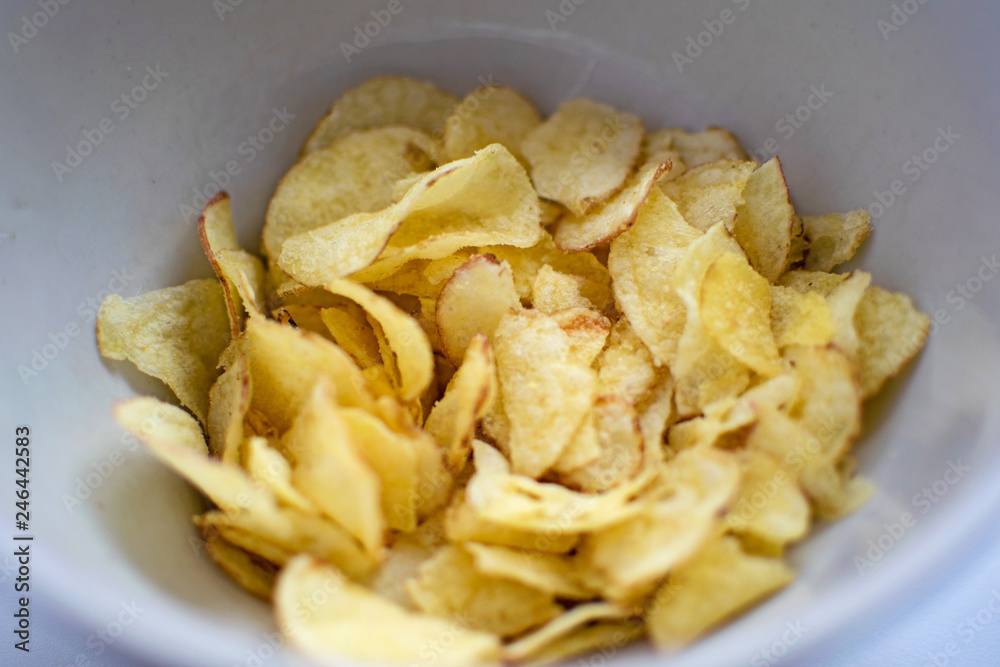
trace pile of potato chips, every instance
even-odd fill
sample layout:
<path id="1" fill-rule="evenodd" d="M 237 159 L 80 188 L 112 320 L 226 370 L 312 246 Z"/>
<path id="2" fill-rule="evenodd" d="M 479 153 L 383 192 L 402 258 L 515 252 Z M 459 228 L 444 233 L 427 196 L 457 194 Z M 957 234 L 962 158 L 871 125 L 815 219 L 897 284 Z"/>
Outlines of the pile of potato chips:
<path id="1" fill-rule="evenodd" d="M 426 82 L 383 76 L 345 93 L 316 128 L 270 202 L 263 234 L 264 261 L 238 247 L 227 194 L 212 200 L 200 221 L 201 241 L 217 276 L 131 298 L 107 297 L 99 313 L 98 338 L 102 355 L 129 361 L 170 386 L 184 408 L 142 397 L 117 405 L 116 415 L 153 453 L 203 492 L 213 507 L 194 519 L 213 558 L 247 590 L 273 601 L 280 629 L 290 642 L 319 661 L 345 658 L 414 664 L 545 663 L 590 650 L 616 648 L 646 634 L 660 650 L 675 650 L 787 585 L 795 576 L 782 555 L 820 519 L 834 519 L 860 506 L 871 491 L 849 454 L 860 429 L 862 406 L 923 347 L 930 324 L 907 297 L 873 286 L 867 272 L 831 273 L 853 255 L 872 229 L 866 211 L 805 217 L 793 211 L 779 160 L 756 164 L 725 129 L 645 131 L 638 117 L 584 98 L 567 102 L 544 120 L 528 100 L 507 87 L 484 88 L 460 100 Z"/>

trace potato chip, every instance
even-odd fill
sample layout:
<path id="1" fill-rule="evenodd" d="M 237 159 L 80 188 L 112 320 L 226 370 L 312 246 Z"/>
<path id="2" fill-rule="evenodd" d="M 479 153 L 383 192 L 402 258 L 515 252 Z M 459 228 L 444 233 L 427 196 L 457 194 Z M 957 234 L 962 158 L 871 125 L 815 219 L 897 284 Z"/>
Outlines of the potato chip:
<path id="1" fill-rule="evenodd" d="M 686 172 L 680 177 L 661 183 L 660 188 L 675 202 L 680 213 L 688 224 L 704 232 L 714 225 L 721 223 L 731 230 L 735 221 L 737 209 L 743 202 L 742 193 L 755 166 L 753 162 L 733 160 L 720 160 L 702 164 Z"/>
<path id="2" fill-rule="evenodd" d="M 230 543 L 220 536 L 210 531 L 206 531 L 205 538 L 205 547 L 212 559 L 242 587 L 249 592 L 258 597 L 265 600 L 270 600 L 277 572 L 277 567 L 269 561 L 244 550 Z"/>
<path id="3" fill-rule="evenodd" d="M 604 347 L 611 329 L 611 323 L 609 319 L 596 309 L 588 307 L 570 307 L 549 314 L 551 318 L 569 337 L 569 357 L 572 362 L 583 367 L 591 367 Z"/>
<path id="4" fill-rule="evenodd" d="M 808 252 L 805 259 L 805 268 L 809 270 L 830 272 L 835 267 L 851 259 L 872 231 L 870 215 L 867 210 L 862 209 L 854 211 L 802 218 L 804 234 L 808 241 Z"/>
<path id="5" fill-rule="evenodd" d="M 564 609 L 554 601 L 553 596 L 509 579 L 482 574 L 476 570 L 473 557 L 461 547 L 450 545 L 442 548 L 432 558 L 421 565 L 416 578 L 408 582 L 407 589 L 418 608 L 427 613 L 460 622 L 475 630 L 484 630 L 506 638 L 544 623 L 560 614 Z"/>
<path id="6" fill-rule="evenodd" d="M 644 167 L 616 194 L 584 215 L 569 214 L 561 218 L 555 232 L 554 239 L 557 248 L 564 252 L 583 252 L 609 243 L 634 224 L 640 208 L 647 198 L 656 181 L 672 167 L 670 162 Z"/>
<path id="7" fill-rule="evenodd" d="M 648 153 L 653 154 L 666 150 L 675 150 L 689 170 L 705 163 L 721 160 L 747 160 L 748 156 L 734 135 L 724 128 L 710 127 L 700 132 L 689 133 L 680 128 L 672 127 L 648 134 L 646 143 Z"/>
<path id="8" fill-rule="evenodd" d="M 824 298 L 819 293 L 813 292 L 802 293 L 791 287 L 771 286 L 771 326 L 775 341 L 780 349 L 793 345 L 826 345 L 832 341 L 835 331 L 830 311 Z"/>
<path id="9" fill-rule="evenodd" d="M 188 413 L 177 407 L 150 397 L 139 397 L 117 404 L 114 409 L 115 416 L 119 423 L 137 436 L 140 441 L 151 446 L 157 446 L 165 442 L 171 446 L 201 455 L 208 455 L 208 449 L 201 427 Z"/>
<path id="10" fill-rule="evenodd" d="M 249 366 L 245 355 L 241 354 L 218 378 L 210 390 L 206 429 L 211 454 L 227 462 L 239 462 L 240 450 L 244 436 L 243 422 L 251 403 L 252 384 L 249 372 Z"/>
<path id="11" fill-rule="evenodd" d="M 743 477 L 739 494 L 725 519 L 726 526 L 734 532 L 752 536 L 767 543 L 780 546 L 800 539 L 808 532 L 811 516 L 810 505 L 799 488 L 796 475 L 787 470 L 773 455 L 751 448 L 743 465 Z"/>
<path id="12" fill-rule="evenodd" d="M 778 285 L 791 288 L 802 293 L 815 292 L 825 297 L 829 295 L 835 288 L 848 278 L 848 274 L 831 274 L 813 271 L 793 270 L 785 273 L 778 282 Z"/>
<path id="13" fill-rule="evenodd" d="M 216 367 L 219 357 L 230 341 L 230 327 L 223 290 L 217 279 L 191 280 L 180 286 L 161 289 L 126 299 L 117 294 L 111 294 L 102 302 L 97 319 L 97 340 L 101 355 L 111 359 L 131 361 L 144 373 L 163 381 L 171 388 L 182 404 L 189 408 L 204 425 L 207 419 L 209 391 L 218 374 Z"/>
<path id="14" fill-rule="evenodd" d="M 615 487 L 637 474 L 643 464 L 644 455 L 642 435 L 634 408 L 627 400 L 617 397 L 598 397 L 592 409 L 594 416 L 599 455 L 597 459 L 568 473 L 560 475 L 560 481 L 568 487 L 590 493 L 599 493 Z"/>
<path id="15" fill-rule="evenodd" d="M 373 318 L 377 320 L 392 352 L 392 360 L 400 376 L 400 395 L 403 400 L 411 400 L 418 397 L 430 385 L 434 370 L 433 355 L 429 341 L 417 322 L 386 299 L 358 284 L 347 280 L 337 280 L 324 285 L 327 291 L 350 299 L 362 307 Z"/>
<path id="16" fill-rule="evenodd" d="M 860 345 L 860 340 L 854 324 L 854 316 L 863 297 L 871 282 L 871 275 L 862 271 L 856 271 L 831 291 L 826 300 L 834 327 L 833 343 L 852 358 L 857 356 Z"/>
<path id="17" fill-rule="evenodd" d="M 292 471 L 288 462 L 281 453 L 271 447 L 265 438 L 252 437 L 247 440 L 244 466 L 252 479 L 268 488 L 281 505 L 294 508 L 308 514 L 319 510 L 292 485 Z"/>
<path id="18" fill-rule="evenodd" d="M 443 288 L 454 272 L 472 256 L 468 250 L 461 250 L 451 255 L 437 260 L 414 260 L 409 262 L 394 274 L 383 279 L 368 283 L 370 289 L 381 292 L 393 292 L 403 295 L 411 295 L 423 299 L 436 300 Z"/>
<path id="19" fill-rule="evenodd" d="M 753 270 L 742 256 L 732 253 L 725 253 L 713 262 L 706 272 L 701 288 L 700 317 L 706 329 L 727 352 L 762 376 L 771 377 L 781 372 L 780 359 L 771 329 L 771 301 L 769 283 Z"/>
<path id="20" fill-rule="evenodd" d="M 523 661 L 529 658 L 535 658 L 547 648 L 569 635 L 600 621 L 616 621 L 626 618 L 629 614 L 622 606 L 603 602 L 595 602 L 577 606 L 567 611 L 540 628 L 520 638 L 504 647 L 503 652 L 504 659 L 510 661 Z"/>
<path id="21" fill-rule="evenodd" d="M 867 398 L 878 392 L 888 379 L 899 373 L 903 366 L 921 350 L 927 340 L 930 329 L 930 319 L 915 309 L 912 300 L 904 294 L 891 293 L 873 285 L 866 290 L 855 311 L 853 324 L 859 338 L 859 345 L 856 357 L 863 396 Z"/>
<path id="22" fill-rule="evenodd" d="M 602 452 L 601 443 L 599 442 L 594 411 L 592 408 L 588 413 L 571 439 L 554 464 L 548 476 L 558 478 L 596 462 L 601 456 Z"/>
<path id="23" fill-rule="evenodd" d="M 675 650 L 706 632 L 752 603 L 779 590 L 792 581 L 795 573 L 780 560 L 749 555 L 741 551 L 738 540 L 731 537 L 723 537 L 706 545 L 702 551 L 672 573 L 661 594 L 654 597 L 659 601 L 650 607 L 645 617 L 648 631 L 656 647 L 662 650 Z"/>
<path id="24" fill-rule="evenodd" d="M 635 333 L 627 319 L 621 318 L 613 325 L 607 343 L 598 360 L 598 394 L 619 396 L 635 406 L 651 390 L 657 380 L 657 373 L 652 356 L 648 349 Z"/>
<path id="25" fill-rule="evenodd" d="M 456 622 L 411 612 L 349 581 L 337 570 L 312 557 L 300 556 L 288 563 L 279 575 L 274 593 L 277 624 L 289 641 L 314 659 L 330 663 L 346 659 L 386 663 L 405 663 L 412 660 L 434 642 L 449 641 L 447 650 L 433 651 L 435 663 L 443 667 L 493 663 L 498 659 L 499 643 L 495 635 L 475 630 Z"/>
<path id="26" fill-rule="evenodd" d="M 751 265 L 770 282 L 775 283 L 788 267 L 795 215 L 789 200 L 787 188 L 779 159 L 774 157 L 750 175 L 742 194 L 743 202 L 738 208 L 733 234 L 748 255 Z"/>
<path id="27" fill-rule="evenodd" d="M 612 242 L 608 260 L 608 268 L 614 280 L 613 287 L 618 306 L 626 317 L 636 334 L 649 349 L 658 365 L 670 364 L 673 360 L 684 326 L 686 310 L 684 304 L 670 285 L 670 275 L 674 272 L 686 249 L 702 233 L 686 224 L 671 200 L 655 188 L 640 211 L 635 225 Z"/>
<path id="28" fill-rule="evenodd" d="M 585 537 L 579 555 L 602 584 L 601 589 L 605 597 L 612 599 L 629 599 L 647 591 L 666 574 L 691 557 L 714 533 L 719 521 L 719 513 L 736 493 L 740 479 L 740 468 L 735 456 L 709 448 L 685 450 L 663 466 L 665 497 L 650 505 L 647 511 L 627 521 Z"/>
<path id="29" fill-rule="evenodd" d="M 464 492 L 459 492 L 447 510 L 445 517 L 446 534 L 449 540 L 460 543 L 467 542 L 476 542 L 529 550 L 539 552 L 562 554 L 569 552 L 577 543 L 579 537 L 575 534 L 567 534 L 557 530 L 549 530 L 538 532 L 523 530 L 491 521 L 479 515 L 473 507 L 466 502 Z"/>
<path id="30" fill-rule="evenodd" d="M 284 241 L 295 236 L 336 222 L 353 214 L 380 210 L 392 204 L 393 185 L 399 179 L 432 169 L 436 164 L 436 146 L 431 138 L 418 130 L 402 127 L 384 127 L 348 135 L 333 142 L 327 147 L 305 155 L 282 179 L 269 205 L 263 235 L 263 250 L 271 260 L 279 259 Z"/>
<path id="31" fill-rule="evenodd" d="M 264 268 L 261 261 L 240 248 L 233 225 L 230 199 L 228 193 L 222 192 L 209 201 L 199 219 L 199 233 L 202 246 L 224 290 L 230 322 L 232 337 L 238 336 L 242 328 L 243 311 L 261 314 L 263 308 Z"/>
<path id="32" fill-rule="evenodd" d="M 549 233 L 543 230 L 540 240 L 531 248 L 517 248 L 510 246 L 492 246 L 481 248 L 481 252 L 487 252 L 510 265 L 518 295 L 526 302 L 532 302 L 532 287 L 539 271 L 546 265 L 561 273 L 579 277 L 601 286 L 610 288 L 611 278 L 608 270 L 594 254 L 589 252 L 565 253 L 557 249 L 553 239 Z"/>
<path id="33" fill-rule="evenodd" d="M 722 225 L 717 225 L 689 245 L 671 278 L 674 289 L 687 308 L 683 334 L 678 342 L 675 360 L 670 369 L 675 378 L 675 402 L 679 416 L 683 418 L 696 414 L 710 403 L 740 394 L 749 384 L 749 371 L 744 364 L 715 340 L 703 322 L 700 311 L 701 293 L 706 274 L 715 261 L 727 253 L 741 255 L 740 248 Z"/>
<path id="34" fill-rule="evenodd" d="M 862 398 L 855 365 L 842 351 L 833 346 L 823 347 L 804 347 L 788 348 L 785 352 L 785 360 L 794 371 L 801 384 L 798 399 L 791 412 L 798 418 L 802 426 L 812 437 L 810 444 L 812 459 L 823 461 L 836 461 L 849 449 L 861 429 L 861 404 Z"/>
<path id="35" fill-rule="evenodd" d="M 338 139 L 359 131 L 390 126 L 402 126 L 415 129 L 434 137 L 440 137 L 444 129 L 446 119 L 458 103 L 458 99 L 430 83 L 401 76 L 383 76 L 372 79 L 357 87 L 347 91 L 335 102 L 327 114 L 312 131 L 302 150 L 304 156 L 330 146 Z"/>
<path id="36" fill-rule="evenodd" d="M 541 123 L 541 118 L 532 103 L 514 89 L 504 86 L 486 86 L 473 91 L 458 105 L 447 119 L 444 126 L 444 151 L 448 160 L 456 160 L 472 156 L 476 151 L 494 143 L 505 145 L 520 162 L 526 163 L 520 152 L 520 147 L 525 137 Z"/>
<path id="37" fill-rule="evenodd" d="M 456 366 L 460 365 L 473 338 L 479 333 L 491 338 L 500 321 L 507 313 L 521 308 L 509 266 L 489 254 L 475 255 L 456 270 L 441 291 L 435 311 L 436 323 L 442 350 L 450 362 Z"/>
<path id="38" fill-rule="evenodd" d="M 539 195 L 562 204 L 577 216 L 582 216 L 617 192 L 630 174 L 640 151 L 643 133 L 641 120 L 635 115 L 619 111 L 608 105 L 581 98 L 562 104 L 556 112 L 526 137 L 520 149 L 531 166 L 531 176 Z"/>
<path id="39" fill-rule="evenodd" d="M 382 492 L 380 479 L 358 450 L 358 446 L 354 444 L 351 430 L 340 413 L 335 393 L 330 384 L 320 381 L 315 386 L 292 425 L 282 439 L 282 449 L 290 454 L 294 464 L 290 478 L 294 486 L 323 512 L 357 538 L 370 553 L 380 557 L 383 544 L 386 522 L 381 503 Z"/>
<path id="40" fill-rule="evenodd" d="M 587 589 L 579 579 L 573 558 L 569 556 L 522 550 L 499 546 L 476 543 L 467 543 L 462 546 L 473 557 L 476 570 L 484 575 L 508 579 L 562 599 L 577 600 L 586 600 L 594 597 L 595 593 Z"/>
<path id="41" fill-rule="evenodd" d="M 662 377 L 637 407 L 639 427 L 644 441 L 644 465 L 651 468 L 657 465 L 664 459 L 664 435 L 669 427 L 673 425 L 677 417 L 674 407 L 674 394 L 675 382 L 673 377 L 668 374 Z"/>
<path id="42" fill-rule="evenodd" d="M 415 443 L 413 437 L 394 431 L 379 418 L 357 408 L 343 408 L 338 413 L 350 435 L 350 440 L 355 450 L 373 470 L 380 482 L 382 512 L 390 529 L 412 531 L 417 527 L 417 518 L 420 453 L 421 446 Z"/>
<path id="43" fill-rule="evenodd" d="M 645 471 L 605 493 L 587 494 L 574 491 L 557 484 L 539 482 L 528 477 L 511 474 L 509 465 L 502 455 L 492 447 L 480 441 L 474 441 L 473 448 L 476 471 L 466 488 L 466 500 L 477 515 L 491 522 L 529 532 L 541 532 L 548 536 L 571 535 L 594 531 L 620 523 L 643 512 L 647 506 L 644 502 L 634 502 L 655 478 L 655 471 Z"/>
<path id="44" fill-rule="evenodd" d="M 473 339 L 462 363 L 442 397 L 431 411 L 424 426 L 425 430 L 432 435 L 443 450 L 447 467 L 453 473 L 459 472 L 464 466 L 471 452 L 471 445 L 478 422 L 489 408 L 496 394 L 495 370 L 492 349 L 485 335 L 477 334 Z"/>
<path id="45" fill-rule="evenodd" d="M 598 308 L 602 311 L 610 299 L 610 290 L 585 278 L 557 271 L 548 265 L 544 265 L 537 273 L 532 288 L 532 307 L 543 312 L 548 313 L 570 308 L 581 308 L 599 307 L 582 293 L 586 290 L 595 296 L 597 301 L 604 304 Z"/>
<path id="46" fill-rule="evenodd" d="M 503 397 L 503 407 L 510 424 L 510 449 L 513 469 L 516 473 L 538 478 L 552 466 L 566 446 L 592 404 L 596 389 L 596 372 L 576 362 L 571 353 L 572 338 L 551 317 L 535 311 L 505 314 L 493 335 L 500 391 Z"/>
<path id="47" fill-rule="evenodd" d="M 340 219 L 332 218 L 327 224 L 295 236 L 285 241 L 279 263 L 295 280 L 308 285 L 321 285 L 333 279 L 354 274 L 354 280 L 368 282 L 389 276 L 412 259 L 440 259 L 464 247 L 497 244 L 529 247 L 538 241 L 541 232 L 538 199 L 524 170 L 512 155 L 500 145 L 494 144 L 479 151 L 474 157 L 452 162 L 426 175 L 397 203 L 374 213 L 359 213 Z"/>
<path id="48" fill-rule="evenodd" d="M 368 583 L 374 593 L 404 608 L 416 611 L 416 607 L 411 599 L 407 590 L 407 582 L 416 577 L 420 566 L 435 555 L 437 551 L 447 543 L 444 531 L 443 513 L 439 513 L 423 523 L 414 531 L 395 535 L 391 548 L 387 551 L 386 556 Z"/>
<path id="49" fill-rule="evenodd" d="M 362 370 L 381 365 L 382 362 L 379 351 L 379 344 L 373 329 L 367 320 L 364 310 L 359 307 L 336 307 L 320 309 L 319 313 L 322 322 L 336 344 L 349 355 Z"/>
<path id="50" fill-rule="evenodd" d="M 250 320 L 247 325 L 246 338 L 246 351 L 253 383 L 251 409 L 260 412 L 278 432 L 282 433 L 290 427 L 301 406 L 305 404 L 316 382 L 322 377 L 336 386 L 335 396 L 340 404 L 374 410 L 374 402 L 368 392 L 363 374 L 346 353 L 338 347 L 320 336 L 264 320 Z"/>

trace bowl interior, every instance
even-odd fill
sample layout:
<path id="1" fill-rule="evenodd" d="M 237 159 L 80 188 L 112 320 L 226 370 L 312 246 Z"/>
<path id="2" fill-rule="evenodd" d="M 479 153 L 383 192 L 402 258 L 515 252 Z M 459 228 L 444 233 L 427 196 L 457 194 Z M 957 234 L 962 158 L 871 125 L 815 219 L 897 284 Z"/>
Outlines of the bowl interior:
<path id="1" fill-rule="evenodd" d="M 2 115 L 20 129 L 1 139 L 11 158 L 0 165 L 4 213 L 2 304 L 19 322 L 0 333 L 8 355 L 8 378 L 0 388 L 0 407 L 11 424 L 30 424 L 35 435 L 34 500 L 44 594 L 85 619 L 114 618 L 120 605 L 135 600 L 146 610 L 121 641 L 136 652 L 175 664 L 231 664 L 276 642 L 268 609 L 223 578 L 201 548 L 188 518 L 201 506 L 195 493 L 121 435 L 109 416 L 112 402 L 139 392 L 167 396 L 165 388 L 123 364 L 101 361 L 92 332 L 96 306 L 110 290 L 128 296 L 211 274 L 197 241 L 196 213 L 220 186 L 230 192 L 241 242 L 255 251 L 268 199 L 311 128 L 338 93 L 377 74 L 400 73 L 427 78 L 461 96 L 486 80 L 520 88 L 546 112 L 574 96 L 590 96 L 639 113 L 648 127 L 721 125 L 732 129 L 758 160 L 780 154 L 795 205 L 804 215 L 864 207 L 872 211 L 875 233 L 855 265 L 873 273 L 875 284 L 909 293 L 936 320 L 931 341 L 921 358 L 867 407 L 866 433 L 858 450 L 862 471 L 880 490 L 856 515 L 820 529 L 791 554 L 802 576 L 791 588 L 676 658 L 678 665 L 727 664 L 748 659 L 780 637 L 787 621 L 811 628 L 801 645 L 821 640 L 836 628 L 890 604 L 894 593 L 924 575 L 1000 506 L 1000 492 L 990 478 L 1000 469 L 1000 342 L 999 237 L 993 213 L 998 172 L 997 93 L 983 84 L 996 55 L 971 1 L 946 13 L 929 4 L 884 37 L 885 11 L 856 2 L 802 6 L 792 12 L 776 0 L 719 4 L 634 2 L 625 10 L 617 5 L 433 2 L 408 4 L 383 27 L 364 3 L 225 4 L 232 12 L 193 2 L 141 8 L 117 1 L 66 7 L 0 71 Z M 288 120 L 260 146 L 246 143 L 276 116 Z M 615 659 L 641 665 L 654 657 L 643 647 L 616 652 Z M 897 538 L 892 527 L 906 512 L 916 521 Z"/>

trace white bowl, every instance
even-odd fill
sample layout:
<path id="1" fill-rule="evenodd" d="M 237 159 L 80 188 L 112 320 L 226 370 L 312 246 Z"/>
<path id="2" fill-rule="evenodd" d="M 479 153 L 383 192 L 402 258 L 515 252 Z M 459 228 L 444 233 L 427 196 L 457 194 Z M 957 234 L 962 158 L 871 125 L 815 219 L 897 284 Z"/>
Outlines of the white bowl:
<path id="1" fill-rule="evenodd" d="M 267 607 L 237 589 L 189 544 L 197 496 L 144 452 L 129 447 L 109 414 L 113 402 L 137 393 L 167 393 L 125 364 L 102 362 L 95 347 L 92 309 L 109 289 L 130 295 L 211 274 L 198 243 L 194 215 L 228 166 L 238 173 L 227 183 L 243 245 L 255 249 L 268 199 L 315 121 L 341 91 L 379 73 L 424 76 L 461 95 L 483 78 L 519 87 L 547 111 L 566 98 L 586 94 L 641 113 L 648 126 L 731 127 L 759 159 L 777 150 L 782 158 L 795 204 L 805 214 L 871 206 L 876 230 L 858 262 L 881 286 L 910 293 L 939 323 L 923 356 L 871 406 L 860 450 L 861 472 L 878 483 L 879 493 L 853 517 L 821 528 L 791 554 L 802 575 L 788 590 L 676 656 L 675 665 L 721 665 L 755 660 L 795 621 L 810 629 L 792 649 L 842 639 L 845 626 L 889 609 L 901 590 L 929 576 L 1000 509 L 1000 286 L 993 260 L 1000 247 L 996 215 L 1000 146 L 995 30 L 1000 8 L 982 2 L 934 3 L 783 3 L 776 0 L 600 3 L 572 0 L 485 2 L 206 2 L 142 3 L 107 1 L 61 5 L 42 21 L 33 5 L 11 23 L 20 36 L 0 73 L 3 160 L 0 299 L 8 321 L 0 335 L 7 363 L 0 399 L 6 438 L 22 423 L 32 427 L 32 518 L 35 582 L 44 596 L 90 627 L 102 627 L 134 600 L 142 615 L 116 641 L 138 656 L 171 665 L 255 664 L 252 656 L 268 657 L 272 624 Z M 647 664 L 656 658 L 641 646 L 614 656 L 620 664 Z M 917 521 L 898 538 L 887 527 L 907 512 Z M 0 510 L 4 526 L 12 525 L 13 503 L 5 500 Z M 264 131 L 276 113 L 289 115 L 271 135 Z M 917 497 L 937 482 L 940 502 Z M 260 151 L 244 142 L 253 134 L 269 141 Z M 947 470 L 959 462 L 971 469 L 958 478 Z M 269 665 L 296 662 L 282 651 Z"/>

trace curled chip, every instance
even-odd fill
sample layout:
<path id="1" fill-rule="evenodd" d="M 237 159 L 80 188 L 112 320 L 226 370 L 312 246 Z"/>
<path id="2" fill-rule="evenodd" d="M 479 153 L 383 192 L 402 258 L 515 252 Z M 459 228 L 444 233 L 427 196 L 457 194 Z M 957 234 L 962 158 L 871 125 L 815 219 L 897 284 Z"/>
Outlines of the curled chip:
<path id="1" fill-rule="evenodd" d="M 780 161 L 775 157 L 750 174 L 742 194 L 743 202 L 738 208 L 736 220 L 733 226 L 733 234 L 747 254 L 753 267 L 770 282 L 774 283 L 788 267 L 795 216 L 789 197 Z"/>
<path id="2" fill-rule="evenodd" d="M 435 655 L 441 667 L 489 663 L 498 659 L 499 643 L 496 635 L 467 628 L 460 633 L 453 632 L 453 621 L 411 612 L 382 598 L 363 587 L 346 580 L 339 571 L 312 557 L 301 556 L 288 563 L 279 576 L 273 593 L 278 623 L 289 639 L 305 653 L 315 659 L 328 661 L 350 659 L 407 664 L 424 647 L 446 635 L 453 639 L 447 650 Z M 306 608 L 312 609 L 309 613 L 301 613 Z"/>
<path id="3" fill-rule="evenodd" d="M 620 189 L 630 174 L 640 151 L 643 132 L 641 120 L 635 115 L 619 111 L 608 105 L 581 98 L 565 103 L 549 118 L 525 138 L 521 150 L 531 166 L 532 179 L 540 196 L 559 202 L 577 216 L 583 216 L 599 203 L 605 201 Z"/>
<path id="4" fill-rule="evenodd" d="M 445 121 L 459 100 L 430 83 L 400 76 L 384 76 L 373 79 L 347 92 L 335 102 L 328 113 L 313 130 L 302 150 L 303 155 L 326 148 L 339 138 L 352 135 L 358 131 L 389 126 L 401 126 L 421 131 L 438 138 L 443 130 Z"/>
<path id="5" fill-rule="evenodd" d="M 219 357 L 230 341 L 230 327 L 223 290 L 217 279 L 192 280 L 180 286 L 167 288 L 128 298 L 113 294 L 103 301 L 97 317 L 97 340 L 101 355 L 113 359 L 131 361 L 143 372 L 165 382 L 203 424 L 207 419 L 209 390 L 217 375 L 216 365 Z"/>
<path id="6" fill-rule="evenodd" d="M 495 244 L 529 247 L 539 240 L 541 231 L 538 199 L 522 167 L 508 151 L 497 143 L 478 151 L 475 156 L 447 164 L 417 181 L 399 202 L 374 213 L 357 213 L 289 238 L 283 245 L 278 264 L 293 278 L 306 285 L 321 285 L 333 279 L 352 275 L 359 282 L 378 280 L 390 275 L 412 259 L 440 259 L 464 247 Z"/>
<path id="7" fill-rule="evenodd" d="M 757 166 L 727 129 L 644 131 L 638 117 L 586 99 L 567 100 L 544 123 L 530 101 L 509 87 L 488 85 L 459 100 L 426 81 L 382 76 L 345 93 L 318 126 L 269 203 L 260 259 L 239 246 L 226 193 L 210 200 L 198 224 L 203 248 L 216 277 L 129 298 L 109 295 L 100 308 L 97 333 L 102 355 L 127 360 L 171 386 L 184 408 L 141 397 L 116 405 L 115 415 L 158 459 L 193 485 L 212 506 L 192 517 L 213 560 L 244 589 L 271 602 L 287 642 L 321 664 L 546 664 L 596 650 L 605 658 L 645 635 L 662 651 L 675 651 L 784 587 L 794 578 L 785 549 L 807 538 L 814 521 L 834 520 L 858 508 L 873 493 L 851 451 L 861 431 L 863 404 L 915 357 L 928 339 L 930 323 L 908 297 L 873 286 L 871 273 L 827 273 L 853 256 L 872 229 L 865 210 L 808 217 L 795 215 L 778 159 Z"/>
<path id="8" fill-rule="evenodd" d="M 436 164 L 436 147 L 432 139 L 419 131 L 402 127 L 388 127 L 344 136 L 322 150 L 310 153 L 294 166 L 281 181 L 269 205 L 263 236 L 264 251 L 273 261 L 280 256 L 284 242 L 291 237 L 328 225 L 352 214 L 379 210 L 391 204 L 394 184 L 397 180 L 432 169 Z"/>
<path id="9" fill-rule="evenodd" d="M 564 252 L 580 252 L 592 249 L 610 242 L 634 224 L 640 208 L 658 179 L 670 169 L 670 162 L 648 166 L 641 169 L 632 180 L 618 193 L 601 205 L 585 215 L 580 216 L 569 214 L 559 219 L 554 238 L 557 247 Z"/>
<path id="10" fill-rule="evenodd" d="M 502 318 L 510 312 L 521 308 L 510 267 L 489 254 L 475 255 L 455 270 L 438 297 L 435 312 L 436 326 L 443 353 L 455 366 L 460 364 L 474 337 L 478 334 L 491 338 Z"/>

